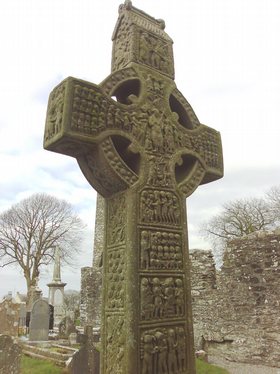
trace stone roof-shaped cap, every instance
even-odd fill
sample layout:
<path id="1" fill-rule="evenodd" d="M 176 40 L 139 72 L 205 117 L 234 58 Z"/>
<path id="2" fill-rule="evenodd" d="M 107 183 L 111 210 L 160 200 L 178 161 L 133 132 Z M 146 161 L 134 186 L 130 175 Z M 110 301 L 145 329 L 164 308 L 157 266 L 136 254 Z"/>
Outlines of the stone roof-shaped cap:
<path id="1" fill-rule="evenodd" d="M 116 25 L 112 36 L 112 40 L 114 40 L 116 36 L 119 24 L 123 16 L 126 16 L 132 24 L 135 24 L 145 28 L 150 31 L 154 32 L 160 36 L 167 41 L 173 43 L 173 41 L 165 31 L 164 32 L 165 26 L 165 21 L 162 19 L 157 19 L 149 15 L 143 11 L 137 8 L 132 5 L 132 1 L 128 0 L 119 6 L 119 18 Z"/>
<path id="2" fill-rule="evenodd" d="M 172 47 L 173 41 L 165 31 L 165 23 L 162 19 L 157 19 L 140 10 L 133 6 L 131 1 L 126 1 L 119 8 L 119 15 L 112 37 L 113 42 L 112 69 L 113 72 L 127 67 L 132 63 L 136 63 L 154 69 L 170 78 L 174 79 L 174 72 L 173 51 Z"/>

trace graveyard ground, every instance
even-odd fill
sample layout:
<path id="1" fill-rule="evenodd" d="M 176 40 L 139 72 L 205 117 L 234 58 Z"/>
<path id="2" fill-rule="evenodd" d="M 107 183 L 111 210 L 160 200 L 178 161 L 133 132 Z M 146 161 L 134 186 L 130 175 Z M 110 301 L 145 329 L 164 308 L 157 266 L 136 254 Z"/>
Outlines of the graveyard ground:
<path id="1" fill-rule="evenodd" d="M 22 374 L 63 374 L 65 370 L 47 361 L 31 358 L 25 355 L 22 355 L 21 366 Z M 200 360 L 196 360 L 197 374 L 228 374 L 228 371 L 217 366 L 211 365 L 204 362 Z"/>

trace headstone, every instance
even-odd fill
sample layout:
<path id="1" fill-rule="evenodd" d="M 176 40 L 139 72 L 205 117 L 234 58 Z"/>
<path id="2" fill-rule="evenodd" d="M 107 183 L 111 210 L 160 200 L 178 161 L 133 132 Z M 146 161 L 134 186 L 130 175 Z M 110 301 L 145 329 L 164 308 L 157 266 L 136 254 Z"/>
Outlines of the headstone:
<path id="1" fill-rule="evenodd" d="M 54 326 L 54 306 L 50 304 L 49 305 L 49 330 L 53 330 Z"/>
<path id="2" fill-rule="evenodd" d="M 43 146 L 49 150 L 75 157 L 83 173 L 89 182 L 105 199 L 105 234 L 103 257 L 103 284 L 101 374 L 116 373 L 154 374 L 159 373 L 178 374 L 195 373 L 195 362 L 191 306 L 186 209 L 184 200 L 200 185 L 223 177 L 223 165 L 220 133 L 200 123 L 191 107 L 175 85 L 172 40 L 164 31 L 164 22 L 153 18 L 133 6 L 129 0 L 119 8 L 119 17 L 113 36 L 112 74 L 98 86 L 75 78 L 67 78 L 50 93 Z"/>
<path id="3" fill-rule="evenodd" d="M 74 345 L 77 344 L 77 332 L 72 332 L 74 333 L 70 333 L 69 336 L 69 341 L 70 345 Z"/>
<path id="4" fill-rule="evenodd" d="M 70 317 L 67 316 L 62 319 L 58 326 L 59 332 L 59 337 L 63 339 L 68 339 L 70 334 L 72 333 L 76 333 L 77 331 L 74 322 Z"/>
<path id="5" fill-rule="evenodd" d="M 0 374 L 20 374 L 21 349 L 18 344 L 14 343 L 13 339 L 8 335 L 0 335 Z"/>
<path id="6" fill-rule="evenodd" d="M 20 315 L 20 311 L 21 305 L 17 303 L 14 302 L 12 298 L 8 297 L 3 300 L 0 304 L 0 334 L 7 334 L 13 336 L 18 336 L 19 326 Z"/>
<path id="7" fill-rule="evenodd" d="M 47 341 L 48 339 L 49 327 L 49 305 L 47 301 L 40 299 L 33 304 L 33 307 L 31 313 L 31 317 L 29 329 L 29 340 L 32 341 Z"/>

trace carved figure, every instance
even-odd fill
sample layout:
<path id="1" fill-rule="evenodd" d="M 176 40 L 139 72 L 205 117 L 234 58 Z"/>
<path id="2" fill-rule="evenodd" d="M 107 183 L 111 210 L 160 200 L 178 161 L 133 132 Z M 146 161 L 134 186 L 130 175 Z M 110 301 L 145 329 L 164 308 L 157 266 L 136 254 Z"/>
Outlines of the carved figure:
<path id="1" fill-rule="evenodd" d="M 166 336 L 162 332 L 158 331 L 155 333 L 156 343 L 156 349 L 158 358 L 157 363 L 157 370 L 154 372 L 164 374 L 168 374 L 167 359 L 167 348 L 168 350 Z"/>
<path id="2" fill-rule="evenodd" d="M 168 373 L 171 374 L 177 374 L 178 372 L 177 357 L 176 352 L 178 344 L 177 340 L 176 342 L 176 337 L 174 329 L 169 329 L 168 332 L 167 340 L 168 344 L 168 360 L 167 358 L 168 366 Z"/>
<path id="3" fill-rule="evenodd" d="M 185 355 L 186 349 L 185 332 L 183 328 L 179 326 L 177 334 L 178 344 L 177 351 L 178 361 L 178 365 L 179 371 L 183 372 L 186 368 L 186 359 Z"/>
<path id="4" fill-rule="evenodd" d="M 158 278 L 154 278 L 152 282 L 152 288 L 154 299 L 154 316 L 155 318 L 159 318 L 163 317 L 164 311 L 164 296 L 162 290 L 160 281 Z"/>
<path id="5" fill-rule="evenodd" d="M 141 268 L 146 269 L 150 267 L 150 236 L 148 231 L 142 231 L 141 234 Z"/>
<path id="6" fill-rule="evenodd" d="M 176 287 L 175 290 L 175 303 L 176 315 L 180 316 L 184 315 L 184 298 L 183 283 L 181 279 L 176 279 L 175 282 Z"/>
<path id="7" fill-rule="evenodd" d="M 142 319 L 147 320 L 151 319 L 153 316 L 154 305 L 153 302 L 154 295 L 151 289 L 151 285 L 149 284 L 149 280 L 146 278 L 142 278 L 141 285 L 141 305 Z"/>
<path id="8" fill-rule="evenodd" d="M 143 355 L 142 370 L 142 374 L 154 374 L 153 369 L 153 357 L 155 353 L 154 344 L 154 336 L 147 334 L 145 334 L 143 338 Z"/>

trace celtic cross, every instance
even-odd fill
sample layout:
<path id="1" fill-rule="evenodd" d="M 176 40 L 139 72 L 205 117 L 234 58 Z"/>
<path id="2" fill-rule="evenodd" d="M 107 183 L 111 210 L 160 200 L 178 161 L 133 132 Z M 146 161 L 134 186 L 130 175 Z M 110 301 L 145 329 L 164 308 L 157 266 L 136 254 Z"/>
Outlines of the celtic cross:
<path id="1" fill-rule="evenodd" d="M 119 7 L 119 16 L 113 35 L 112 73 L 101 84 L 97 85 L 71 77 L 66 79 L 51 92 L 49 100 L 45 132 L 44 147 L 49 150 L 75 157 L 84 175 L 92 187 L 106 199 L 106 232 L 103 265 L 102 345 L 101 374 L 179 374 L 195 373 L 191 308 L 186 210 L 185 199 L 201 184 L 211 182 L 223 176 L 223 165 L 220 133 L 200 123 L 191 107 L 175 85 L 172 41 L 164 30 L 164 22 L 153 18 L 133 6 L 129 0 Z"/>

